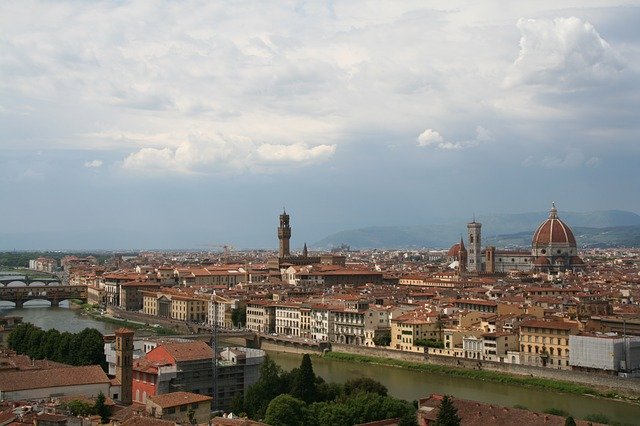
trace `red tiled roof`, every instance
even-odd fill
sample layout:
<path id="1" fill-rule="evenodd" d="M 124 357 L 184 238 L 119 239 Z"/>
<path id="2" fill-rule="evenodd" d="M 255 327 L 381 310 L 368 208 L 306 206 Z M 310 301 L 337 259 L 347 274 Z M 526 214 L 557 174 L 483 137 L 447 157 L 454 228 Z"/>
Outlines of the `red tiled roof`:
<path id="1" fill-rule="evenodd" d="M 187 392 L 179 392 L 174 392 L 158 395 L 153 395 L 147 396 L 150 400 L 162 408 L 166 408 L 201 402 L 213 400 L 212 396 L 203 395 Z"/>
<path id="2" fill-rule="evenodd" d="M 177 343 L 164 343 L 157 348 L 162 348 L 172 357 L 178 362 L 198 360 L 209 358 L 211 360 L 213 353 L 212 349 L 205 342 L 197 341 L 192 342 Z"/>
<path id="3" fill-rule="evenodd" d="M 561 321 L 554 321 L 532 320 L 524 321 L 521 325 L 521 327 L 545 328 L 550 329 L 570 330 L 573 329 L 578 328 L 578 324 Z"/>
<path id="4" fill-rule="evenodd" d="M 88 366 L 69 367 L 58 369 L 38 370 L 7 372 L 0 375 L 0 390 L 4 392 L 43 388 L 84 385 L 89 384 L 110 383 L 109 379 L 100 366 L 96 365 Z"/>

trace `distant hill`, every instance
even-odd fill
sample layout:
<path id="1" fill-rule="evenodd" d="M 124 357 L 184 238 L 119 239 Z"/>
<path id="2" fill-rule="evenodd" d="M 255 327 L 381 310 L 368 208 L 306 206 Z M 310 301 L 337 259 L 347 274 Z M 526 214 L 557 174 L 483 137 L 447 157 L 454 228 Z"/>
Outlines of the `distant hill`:
<path id="1" fill-rule="evenodd" d="M 348 243 L 352 248 L 407 248 L 434 247 L 447 248 L 459 240 L 461 235 L 466 235 L 466 221 L 462 219 L 453 219 L 441 225 L 391 226 L 380 226 L 341 231 L 324 238 L 313 245 L 314 248 L 326 249 Z M 559 217 L 572 228 L 580 246 L 606 247 L 617 246 L 640 247 L 640 215 L 630 212 L 615 210 L 585 213 L 559 212 Z M 515 246 L 526 247 L 531 244 L 531 237 L 538 225 L 548 217 L 548 212 L 509 214 L 487 214 L 477 216 L 476 220 L 482 223 L 483 243 L 490 244 L 500 247 L 511 247 Z"/>
<path id="2" fill-rule="evenodd" d="M 640 226 L 637 225 L 633 226 L 626 226 L 599 228 L 577 227 L 572 228 L 579 247 L 607 248 L 610 247 L 640 247 Z M 514 234 L 501 235 L 484 239 L 484 243 L 498 247 L 529 247 L 531 244 L 532 232 L 523 232 Z"/>

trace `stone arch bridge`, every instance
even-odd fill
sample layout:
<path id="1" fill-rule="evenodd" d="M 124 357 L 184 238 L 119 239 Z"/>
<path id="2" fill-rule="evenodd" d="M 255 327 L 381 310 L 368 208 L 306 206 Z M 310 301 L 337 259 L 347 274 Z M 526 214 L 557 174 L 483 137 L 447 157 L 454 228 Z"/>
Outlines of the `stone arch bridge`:
<path id="1" fill-rule="evenodd" d="M 37 281 L 28 284 L 22 281 L 13 281 L 5 284 L 0 281 L 0 301 L 6 301 L 15 303 L 16 307 L 20 308 L 27 302 L 33 300 L 42 300 L 49 301 L 52 306 L 58 306 L 61 301 L 73 299 L 79 299 L 86 303 L 87 297 L 87 293 L 86 286 L 76 286 L 62 285 L 58 282 L 52 282 L 49 284 Z"/>

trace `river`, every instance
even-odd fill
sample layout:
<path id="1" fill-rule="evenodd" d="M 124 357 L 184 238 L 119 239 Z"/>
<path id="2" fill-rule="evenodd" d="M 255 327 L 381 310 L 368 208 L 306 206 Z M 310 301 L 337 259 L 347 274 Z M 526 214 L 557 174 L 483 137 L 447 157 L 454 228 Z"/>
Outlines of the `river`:
<path id="1" fill-rule="evenodd" d="M 314 372 L 328 381 L 341 383 L 353 378 L 370 377 L 382 383 L 388 388 L 391 395 L 410 401 L 425 397 L 432 393 L 443 393 L 462 398 L 507 406 L 520 405 L 539 412 L 552 408 L 561 409 L 578 418 L 583 418 L 590 414 L 601 414 L 613 421 L 625 424 L 638 424 L 640 420 L 640 406 L 624 402 L 571 394 L 567 394 L 538 389 L 475 380 L 432 373 L 411 371 L 394 367 L 352 363 L 316 357 L 312 357 Z M 0 315 L 14 315 L 23 317 L 23 321 L 32 323 L 45 329 L 56 328 L 62 331 L 78 332 L 87 327 L 96 328 L 103 333 L 112 333 L 119 325 L 101 322 L 80 314 L 77 310 L 68 309 L 68 305 L 62 304 L 57 308 L 38 306 L 15 309 L 0 306 Z M 285 371 L 298 367 L 302 356 L 279 352 L 268 353 Z"/>

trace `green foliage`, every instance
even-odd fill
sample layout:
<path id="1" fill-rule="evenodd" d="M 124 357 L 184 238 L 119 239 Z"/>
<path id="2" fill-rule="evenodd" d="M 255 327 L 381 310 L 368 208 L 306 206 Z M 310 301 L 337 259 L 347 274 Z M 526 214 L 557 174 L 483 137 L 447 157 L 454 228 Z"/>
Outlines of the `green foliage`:
<path id="1" fill-rule="evenodd" d="M 314 375 L 310 356 L 304 355 L 300 367 L 284 373 L 268 356 L 261 368 L 261 376 L 257 383 L 249 388 L 244 397 L 235 398 L 232 404 L 233 411 L 246 413 L 250 418 L 261 419 L 270 424 L 287 425 L 302 424 L 312 426 L 326 426 L 354 424 L 399 417 L 403 426 L 414 426 L 416 408 L 410 403 L 388 396 L 386 387 L 372 379 L 364 378 L 350 380 L 343 386 L 333 383 L 327 383 L 321 378 Z"/>
<path id="2" fill-rule="evenodd" d="M 195 411 L 193 408 L 189 408 L 188 412 L 187 412 L 189 423 L 193 425 L 197 424 L 197 421 L 195 417 Z"/>
<path id="3" fill-rule="evenodd" d="M 102 423 L 108 423 L 110 414 L 109 409 L 105 404 L 106 398 L 104 394 L 100 392 L 97 397 L 93 409 L 96 414 L 100 415 Z"/>
<path id="4" fill-rule="evenodd" d="M 565 417 L 569 416 L 569 413 L 564 410 L 556 408 L 548 408 L 543 411 L 544 413 L 549 414 Z"/>
<path id="5" fill-rule="evenodd" d="M 47 359 L 58 362 L 74 365 L 100 365 L 106 369 L 106 359 L 104 353 L 103 335 L 97 329 L 86 328 L 79 333 L 74 334 L 67 332 L 61 333 L 54 329 L 44 331 L 29 323 L 24 323 L 16 326 L 7 339 L 9 347 L 18 353 L 27 355 L 34 359 Z"/>
<path id="6" fill-rule="evenodd" d="M 529 408 L 528 407 L 520 404 L 517 404 L 513 406 L 514 408 L 527 410 L 528 412 Z"/>
<path id="7" fill-rule="evenodd" d="M 401 418 L 401 425 L 415 425 L 415 407 L 410 403 L 392 397 L 366 392 L 357 392 L 350 396 L 343 395 L 339 402 L 322 402 L 311 404 L 308 408 L 307 424 L 318 426 L 345 425 L 362 423 L 393 418 Z"/>
<path id="8" fill-rule="evenodd" d="M 444 348 L 444 342 L 440 340 L 434 339 L 416 339 L 414 342 L 416 346 L 430 347 L 433 348 L 440 348 L 440 349 Z"/>
<path id="9" fill-rule="evenodd" d="M 439 409 L 435 424 L 437 426 L 459 426 L 461 421 L 457 411 L 450 398 L 448 395 L 444 395 L 444 396 L 439 406 Z"/>
<path id="10" fill-rule="evenodd" d="M 383 396 L 387 396 L 388 391 L 386 387 L 379 382 L 369 378 L 364 377 L 360 378 L 352 379 L 344 383 L 343 388 L 343 395 L 350 396 L 360 392 L 367 392 Z"/>
<path id="11" fill-rule="evenodd" d="M 565 426 L 576 426 L 576 423 L 573 417 L 570 416 L 566 418 L 565 422 Z"/>
<path id="12" fill-rule="evenodd" d="M 285 393 L 274 398 L 268 405 L 265 416 L 264 422 L 271 425 L 282 426 L 304 426 L 306 423 L 306 406 L 305 402 Z"/>
<path id="13" fill-rule="evenodd" d="M 94 406 L 85 402 L 77 400 L 74 400 L 60 405 L 61 410 L 67 410 L 74 416 L 88 416 L 94 414 Z"/>
<path id="14" fill-rule="evenodd" d="M 259 419 L 264 417 L 270 401 L 279 395 L 285 392 L 281 378 L 282 370 L 270 357 L 266 356 L 260 370 L 260 377 L 258 381 L 248 389 L 245 395 L 241 410 L 236 411 L 245 411 L 250 418 Z"/>
<path id="15" fill-rule="evenodd" d="M 236 309 L 232 309 L 232 322 L 235 327 L 246 325 L 246 309 L 240 308 L 234 308 Z"/>
<path id="16" fill-rule="evenodd" d="M 585 420 L 597 423 L 610 424 L 610 419 L 606 416 L 602 414 L 596 413 L 598 414 L 590 414 L 585 417 Z"/>
<path id="17" fill-rule="evenodd" d="M 582 385 L 537 377 L 517 376 L 493 371 L 464 369 L 433 364 L 420 363 L 387 358 L 351 354 L 331 351 L 325 354 L 325 357 L 333 359 L 354 362 L 359 362 L 380 365 L 394 366 L 411 370 L 428 372 L 442 374 L 459 377 L 464 377 L 477 380 L 484 380 L 501 383 L 536 387 L 568 393 L 597 395 L 598 396 L 606 396 L 606 395 L 592 388 Z"/>
<path id="18" fill-rule="evenodd" d="M 292 378 L 291 395 L 307 403 L 313 402 L 317 398 L 316 377 L 314 373 L 311 360 L 309 354 L 304 354 L 299 368 L 296 375 Z"/>
<path id="19" fill-rule="evenodd" d="M 62 258 L 69 255 L 74 255 L 79 257 L 92 256 L 96 257 L 99 264 L 103 264 L 111 255 L 104 253 L 76 252 L 68 252 L 66 253 L 58 251 L 13 251 L 9 252 L 0 252 L 0 266 L 4 266 L 14 268 L 28 268 L 30 259 L 35 259 L 39 257 L 46 257 L 55 259 L 59 263 Z M 37 274 L 41 271 L 24 271 L 32 274 Z"/>
<path id="20" fill-rule="evenodd" d="M 391 342 L 391 338 L 390 333 L 385 333 L 377 336 L 375 336 L 373 340 L 375 345 L 380 347 L 389 346 Z"/>

